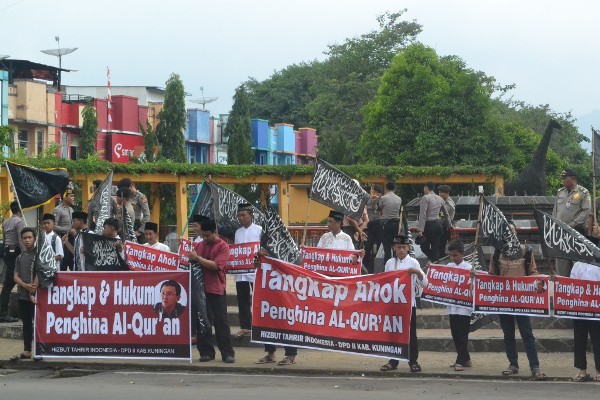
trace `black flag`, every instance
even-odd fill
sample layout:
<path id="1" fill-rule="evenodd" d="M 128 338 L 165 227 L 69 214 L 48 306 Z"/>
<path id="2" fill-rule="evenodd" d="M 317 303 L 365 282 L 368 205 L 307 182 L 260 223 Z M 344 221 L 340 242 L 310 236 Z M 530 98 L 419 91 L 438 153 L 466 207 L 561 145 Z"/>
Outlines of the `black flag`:
<path id="1" fill-rule="evenodd" d="M 112 187 L 113 171 L 111 171 L 95 192 L 88 206 L 89 214 L 89 218 L 95 217 L 96 228 L 95 233 L 99 235 L 103 234 L 103 227 L 104 221 L 112 215 L 112 211 L 113 201 L 111 196 L 112 194 Z"/>
<path id="2" fill-rule="evenodd" d="M 118 253 L 116 248 L 116 244 L 119 240 L 117 239 L 91 233 L 83 232 L 82 235 L 85 265 L 85 271 L 115 271 L 124 270 L 124 261 Z"/>
<path id="3" fill-rule="evenodd" d="M 270 203 L 267 203 L 264 210 L 264 215 L 265 221 L 263 229 L 263 235 L 261 240 L 262 244 L 269 252 L 272 257 L 291 263 L 299 265 L 301 256 L 298 246 L 285 226 L 277 213 Z"/>
<path id="4" fill-rule="evenodd" d="M 482 206 L 483 206 L 480 235 L 484 239 L 483 243 L 488 244 L 501 251 L 504 256 L 516 258 L 521 257 L 521 253 L 520 242 L 510 227 L 506 218 L 500 210 L 495 205 L 491 203 L 484 197 Z"/>
<path id="5" fill-rule="evenodd" d="M 199 210 L 198 214 L 204 215 L 215 220 L 217 224 L 217 228 L 219 235 L 234 241 L 236 230 L 240 228 L 241 226 L 237 218 L 238 204 L 245 203 L 249 203 L 244 197 L 224 187 L 212 182 L 205 182 L 202 188 L 206 187 L 211 196 L 208 196 L 201 191 L 200 196 L 195 206 Z M 264 217 L 261 211 L 253 206 L 253 222 L 258 225 L 263 225 Z M 212 210 L 209 206 L 212 202 Z M 209 214 L 201 214 L 206 211 Z"/>
<path id="6" fill-rule="evenodd" d="M 370 197 L 368 193 L 354 180 L 328 163 L 318 158 L 310 188 L 310 198 L 350 217 L 357 221 L 362 217 L 364 209 Z"/>
<path id="7" fill-rule="evenodd" d="M 45 204 L 58 194 L 63 194 L 69 185 L 69 178 L 66 169 L 39 169 L 27 166 L 17 164 L 7 161 L 6 165 L 13 183 L 19 203 L 22 209 L 30 208 Z"/>
<path id="8" fill-rule="evenodd" d="M 596 130 L 592 128 L 592 138 L 593 160 L 593 171 L 594 177 L 600 177 L 600 134 Z"/>
<path id="9" fill-rule="evenodd" d="M 541 237 L 541 241 L 542 252 L 545 257 L 552 258 L 566 259 L 576 261 L 580 261 L 595 265 L 600 266 L 600 249 L 584 236 L 580 233 L 563 222 L 545 213 L 538 210 L 534 210 L 535 217 Z"/>
<path id="10" fill-rule="evenodd" d="M 40 230 L 39 229 L 37 241 L 37 247 L 35 263 L 35 268 L 39 281 L 40 286 L 44 288 L 49 286 L 54 282 L 55 275 L 58 270 L 56 262 L 54 257 L 55 255 L 51 248 L 46 241 L 44 231 Z"/>
<path id="11" fill-rule="evenodd" d="M 137 237 L 135 234 L 134 225 L 130 215 L 127 211 L 125 207 L 122 208 L 122 209 L 124 213 L 123 230 L 123 234 L 126 241 L 137 243 Z"/>

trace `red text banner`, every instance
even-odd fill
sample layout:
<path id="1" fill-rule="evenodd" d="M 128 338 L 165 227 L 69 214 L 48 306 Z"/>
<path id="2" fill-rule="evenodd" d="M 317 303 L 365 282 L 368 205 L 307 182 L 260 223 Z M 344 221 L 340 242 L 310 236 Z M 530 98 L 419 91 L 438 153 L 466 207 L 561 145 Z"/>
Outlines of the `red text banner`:
<path id="1" fill-rule="evenodd" d="M 125 241 L 125 251 L 127 258 L 128 268 L 133 271 L 177 271 L 179 263 L 179 258 L 177 254 L 154 249 L 133 242 Z"/>
<path id="2" fill-rule="evenodd" d="M 230 254 L 226 268 L 228 274 L 241 274 L 254 272 L 256 268 L 254 264 L 254 260 L 255 254 L 260 250 L 261 242 L 247 242 L 249 243 L 237 244 L 229 244 Z"/>
<path id="3" fill-rule="evenodd" d="M 554 310 L 554 316 L 561 318 L 583 319 L 600 320 L 600 282 L 596 281 L 582 280 L 565 277 L 556 276 L 554 283 L 554 298 L 553 302 Z"/>
<path id="4" fill-rule="evenodd" d="M 470 270 L 459 268 L 441 265 L 430 264 L 427 271 L 428 281 L 428 285 L 423 291 L 421 295 L 421 299 L 431 302 L 447 305 L 461 306 L 467 308 L 472 309 L 473 305 L 473 298 L 471 286 Z"/>
<path id="5" fill-rule="evenodd" d="M 474 285 L 474 312 L 494 314 L 528 315 L 533 316 L 549 316 L 548 276 L 542 275 L 519 277 L 504 277 L 477 273 Z"/>
<path id="6" fill-rule="evenodd" d="M 361 275 L 362 259 L 360 251 L 326 249 L 314 247 L 304 247 L 302 251 L 302 267 L 309 270 L 333 277 L 343 277 Z"/>
<path id="7" fill-rule="evenodd" d="M 411 311 L 412 278 L 406 271 L 396 271 L 360 277 L 331 278 L 276 259 L 261 257 L 261 264 L 256 273 L 253 301 L 252 342 L 267 343 L 407 360 Z"/>
<path id="8" fill-rule="evenodd" d="M 191 360 L 190 333 L 190 284 L 189 272 L 81 272 L 57 273 L 54 285 L 38 290 L 35 323 L 35 353 L 46 357 L 82 357 L 132 359 L 182 359 Z"/>
<path id="9" fill-rule="evenodd" d="M 193 250 L 193 242 L 190 240 L 184 238 L 180 238 L 180 244 L 178 249 L 179 261 L 179 269 L 184 270 L 189 269 L 189 262 L 188 253 Z"/>

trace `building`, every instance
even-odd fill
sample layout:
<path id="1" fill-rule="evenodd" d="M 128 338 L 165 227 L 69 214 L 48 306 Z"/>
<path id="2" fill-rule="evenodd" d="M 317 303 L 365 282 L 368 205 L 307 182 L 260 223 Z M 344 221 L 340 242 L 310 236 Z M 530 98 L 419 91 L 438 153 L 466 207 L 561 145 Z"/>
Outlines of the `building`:
<path id="1" fill-rule="evenodd" d="M 215 120 L 211 118 L 209 110 L 200 109 L 187 109 L 186 127 L 184 133 L 186 148 L 186 155 L 189 163 L 213 163 L 214 157 L 213 147 L 215 130 L 214 125 Z"/>
<path id="2" fill-rule="evenodd" d="M 255 163 L 261 165 L 276 165 L 309 164 L 316 156 L 317 137 L 316 130 L 312 128 L 301 128 L 297 131 L 294 130 L 294 126 L 290 124 L 278 123 L 273 126 L 269 126 L 269 121 L 262 119 L 252 119 L 251 122 L 252 147 L 255 153 Z"/>

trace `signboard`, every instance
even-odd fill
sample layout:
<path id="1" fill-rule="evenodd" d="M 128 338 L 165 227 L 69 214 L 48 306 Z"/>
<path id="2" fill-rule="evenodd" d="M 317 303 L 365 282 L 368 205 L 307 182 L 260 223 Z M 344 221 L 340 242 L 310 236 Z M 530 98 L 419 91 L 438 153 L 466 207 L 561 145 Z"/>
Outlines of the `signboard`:
<path id="1" fill-rule="evenodd" d="M 106 148 L 107 159 L 112 162 L 119 163 L 127 163 L 130 161 L 130 157 L 138 157 L 143 153 L 144 139 L 142 135 L 111 133 L 107 137 L 107 150 Z"/>

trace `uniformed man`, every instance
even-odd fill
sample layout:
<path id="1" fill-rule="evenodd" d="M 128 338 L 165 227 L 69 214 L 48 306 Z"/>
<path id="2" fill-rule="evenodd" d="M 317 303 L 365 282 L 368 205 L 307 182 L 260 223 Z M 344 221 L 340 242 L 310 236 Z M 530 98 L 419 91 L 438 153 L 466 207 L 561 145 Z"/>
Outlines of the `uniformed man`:
<path id="1" fill-rule="evenodd" d="M 117 191 L 116 196 L 117 212 L 115 217 L 119 223 L 118 235 L 122 238 L 127 239 L 124 232 L 124 228 L 126 221 L 124 212 L 127 212 L 133 222 L 134 216 L 134 211 L 133 207 L 130 202 L 130 197 L 131 193 L 130 189 L 124 187 L 120 187 Z"/>
<path id="2" fill-rule="evenodd" d="M 451 188 L 449 185 L 439 185 L 438 188 L 439 196 L 444 200 L 445 208 L 448 214 L 447 219 L 447 224 L 443 224 L 444 229 L 444 233 L 442 237 L 441 246 L 441 253 L 440 257 L 443 257 L 446 253 L 446 244 L 450 239 L 451 235 L 451 231 L 453 227 L 453 223 L 455 215 L 455 209 L 456 207 L 454 202 L 449 195 Z"/>
<path id="3" fill-rule="evenodd" d="M 586 229 L 587 219 L 590 213 L 591 208 L 591 197 L 587 189 L 582 186 L 577 184 L 577 173 L 572 169 L 567 168 L 562 171 L 561 175 L 563 182 L 563 187 L 558 192 L 552 215 L 584 235 L 587 235 Z M 557 273 L 563 276 L 570 276 L 570 272 L 573 262 L 569 260 L 556 259 L 556 263 Z"/>
<path id="4" fill-rule="evenodd" d="M 423 252 L 431 262 L 435 262 L 439 260 L 441 253 L 441 247 L 443 232 L 442 221 L 440 217 L 440 212 L 444 210 L 444 200 L 434 192 L 435 187 L 432 182 L 427 182 L 424 186 L 424 196 L 421 197 L 419 218 L 417 232 L 418 236 L 422 236 L 420 247 Z"/>
<path id="5" fill-rule="evenodd" d="M 72 216 L 73 210 L 72 205 L 74 204 L 75 194 L 73 189 L 69 188 L 63 193 L 60 204 L 54 208 L 53 213 L 55 220 L 55 224 L 54 231 L 64 239 L 65 237 L 72 245 L 74 242 L 75 233 L 72 229 Z M 69 269 L 73 270 L 73 254 L 67 250 L 61 262 L 61 271 L 66 271 Z"/>
<path id="6" fill-rule="evenodd" d="M 382 236 L 381 240 L 384 248 L 384 258 L 387 262 L 392 256 L 392 240 L 398 235 L 400 220 L 400 210 L 402 203 L 401 198 L 394 193 L 396 186 L 394 182 L 391 181 L 386 183 L 384 191 L 385 191 L 384 195 L 379 198 L 378 205 L 381 214 Z"/>
<path id="7" fill-rule="evenodd" d="M 129 201 L 133 208 L 135 216 L 134 221 L 134 229 L 136 232 L 136 236 L 140 237 L 144 232 L 145 224 L 150 221 L 150 212 L 147 197 L 142 193 L 136 189 L 135 183 L 128 178 L 124 178 L 119 183 L 118 187 L 128 187 L 131 191 Z"/>
<path id="8" fill-rule="evenodd" d="M 364 264 L 370 274 L 374 273 L 374 259 L 378 249 L 381 244 L 382 233 L 381 220 L 380 222 L 381 216 L 377 207 L 379 199 L 383 194 L 383 188 L 379 185 L 374 185 L 372 189 L 372 194 L 365 208 L 366 208 L 368 215 L 368 220 L 366 232 L 367 234 L 367 241 L 365 247 L 365 251 Z"/>
<path id="9" fill-rule="evenodd" d="M 11 292 L 15 285 L 14 274 L 16 260 L 18 256 L 25 248 L 21 238 L 21 232 L 25 227 L 25 222 L 19 205 L 17 201 L 13 201 L 10 205 L 12 216 L 2 223 L 2 227 L 4 238 L 4 249 L 5 277 L 0 295 L 0 322 L 17 322 L 18 319 L 8 315 L 10 296 Z"/>
<path id="10" fill-rule="evenodd" d="M 91 201 L 88 204 L 88 211 L 87 209 L 88 217 L 87 226 L 90 231 L 95 232 L 97 228 L 96 223 L 100 209 L 95 202 Z M 110 199 L 112 203 L 110 216 L 116 218 L 117 214 L 117 207 L 115 199 L 111 197 Z M 102 180 L 93 180 L 94 190 L 94 196 L 99 195 L 98 190 L 103 182 Z"/>

